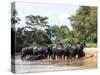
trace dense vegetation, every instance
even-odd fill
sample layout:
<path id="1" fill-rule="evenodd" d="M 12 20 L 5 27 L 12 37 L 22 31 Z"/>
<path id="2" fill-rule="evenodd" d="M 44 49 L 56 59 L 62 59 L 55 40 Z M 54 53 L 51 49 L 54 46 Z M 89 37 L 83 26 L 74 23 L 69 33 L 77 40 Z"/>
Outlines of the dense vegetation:
<path id="1" fill-rule="evenodd" d="M 96 47 L 97 39 L 97 8 L 95 7 L 84 6 L 80 6 L 80 7 L 76 12 L 76 13 L 72 15 L 69 19 L 71 22 L 72 30 L 71 30 L 66 26 L 68 25 L 63 25 L 59 27 L 58 25 L 48 25 L 48 18 L 47 16 L 43 17 L 45 16 L 35 15 L 29 15 L 25 17 L 27 26 L 25 26 L 21 28 L 14 29 L 12 25 L 12 27 L 13 31 L 14 30 L 16 34 L 16 49 L 17 51 L 24 47 L 26 47 L 38 45 L 47 45 L 57 43 L 63 42 L 62 43 L 72 42 L 76 42 L 80 41 L 81 42 L 85 42 L 88 48 L 89 47 Z M 20 19 L 17 14 L 17 11 L 15 11 L 11 21 L 12 24 L 13 25 L 20 22 Z"/>

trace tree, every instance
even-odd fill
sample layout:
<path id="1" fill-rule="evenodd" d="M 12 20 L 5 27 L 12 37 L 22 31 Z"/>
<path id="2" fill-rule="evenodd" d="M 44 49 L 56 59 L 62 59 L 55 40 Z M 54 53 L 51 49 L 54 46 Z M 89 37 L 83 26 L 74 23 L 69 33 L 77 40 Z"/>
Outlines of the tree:
<path id="1" fill-rule="evenodd" d="M 90 42 L 95 42 L 96 44 L 97 40 L 97 8 L 95 7 L 84 6 L 80 6 L 80 7 L 76 12 L 76 13 L 69 18 L 71 22 L 71 26 L 72 25 L 75 37 L 79 38 L 82 42 L 84 40 Z"/>
<path id="2" fill-rule="evenodd" d="M 63 26 L 63 25 L 59 27 L 60 26 L 54 25 L 50 27 L 50 32 L 47 32 L 50 34 L 51 31 L 51 37 L 53 41 L 51 42 L 55 43 L 59 43 L 60 41 L 61 40 L 67 37 L 69 37 L 69 30 L 67 26 Z"/>
<path id="3" fill-rule="evenodd" d="M 38 15 L 34 16 L 35 15 L 28 15 L 30 16 L 26 16 L 26 24 L 27 24 L 26 28 L 32 29 L 30 30 L 34 32 L 32 34 L 33 38 L 32 36 L 33 40 L 33 44 L 35 42 L 37 44 L 41 44 L 41 45 L 50 43 L 50 38 L 49 40 L 48 36 L 46 32 L 44 32 L 44 28 L 47 27 L 47 22 L 48 24 L 47 20 L 48 18 L 47 17 L 43 17 Z"/>
<path id="4" fill-rule="evenodd" d="M 21 20 L 18 16 L 18 14 L 17 10 L 13 10 L 11 18 L 11 24 L 13 29 L 15 27 L 15 23 L 16 25 L 18 22 L 18 25 Z"/>
<path id="5" fill-rule="evenodd" d="M 23 29 L 22 28 L 18 28 L 16 31 L 16 45 L 15 43 L 16 47 L 16 52 L 20 52 L 18 51 L 22 50 L 20 49 L 24 47 L 23 41 L 22 32 Z"/>
<path id="6" fill-rule="evenodd" d="M 34 26 L 32 27 L 36 26 L 45 27 L 46 26 L 48 22 L 47 23 L 48 18 L 47 17 L 43 17 L 38 15 L 34 16 L 35 15 L 28 15 L 30 16 L 26 16 L 26 24 L 30 26 Z"/>

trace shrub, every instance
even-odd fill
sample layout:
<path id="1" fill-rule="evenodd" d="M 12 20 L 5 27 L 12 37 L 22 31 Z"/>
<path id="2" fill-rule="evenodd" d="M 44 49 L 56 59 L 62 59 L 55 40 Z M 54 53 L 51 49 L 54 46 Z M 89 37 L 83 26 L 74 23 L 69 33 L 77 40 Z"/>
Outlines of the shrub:
<path id="1" fill-rule="evenodd" d="M 77 38 L 66 38 L 60 41 L 62 43 L 66 43 L 75 42 L 79 42 L 79 39 Z"/>

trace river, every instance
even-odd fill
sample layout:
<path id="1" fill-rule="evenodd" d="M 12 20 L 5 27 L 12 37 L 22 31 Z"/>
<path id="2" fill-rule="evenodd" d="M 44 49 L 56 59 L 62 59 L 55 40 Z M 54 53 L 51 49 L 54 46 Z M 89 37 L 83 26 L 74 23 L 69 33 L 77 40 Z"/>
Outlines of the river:
<path id="1" fill-rule="evenodd" d="M 85 50 L 86 56 L 84 58 L 72 60 L 73 59 L 68 60 L 58 59 L 60 60 L 45 59 L 40 60 L 36 60 L 26 61 L 27 60 L 23 61 L 19 58 L 22 57 L 20 55 L 16 55 L 15 64 L 11 64 L 14 65 L 15 65 L 15 69 L 16 73 L 26 73 L 39 72 L 54 71 L 64 71 L 71 70 L 86 69 L 90 69 L 97 68 L 97 48 L 96 50 L 92 49 L 87 49 Z"/>

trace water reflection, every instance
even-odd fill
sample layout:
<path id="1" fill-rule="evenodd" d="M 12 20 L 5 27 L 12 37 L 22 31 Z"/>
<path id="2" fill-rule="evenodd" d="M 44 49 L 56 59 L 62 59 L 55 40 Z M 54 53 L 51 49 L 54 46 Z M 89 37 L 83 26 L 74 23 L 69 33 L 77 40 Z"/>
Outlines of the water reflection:
<path id="1" fill-rule="evenodd" d="M 46 63 L 51 64 L 64 65 L 68 65 L 79 66 L 83 66 L 84 65 L 84 61 L 83 58 L 80 62 L 80 59 L 73 59 L 75 60 L 70 59 L 68 60 L 48 60 L 48 62 Z"/>

